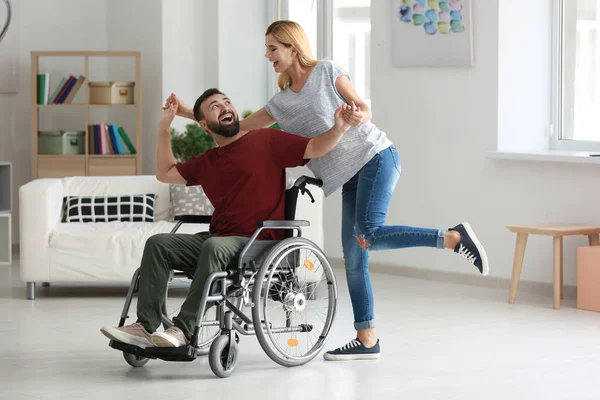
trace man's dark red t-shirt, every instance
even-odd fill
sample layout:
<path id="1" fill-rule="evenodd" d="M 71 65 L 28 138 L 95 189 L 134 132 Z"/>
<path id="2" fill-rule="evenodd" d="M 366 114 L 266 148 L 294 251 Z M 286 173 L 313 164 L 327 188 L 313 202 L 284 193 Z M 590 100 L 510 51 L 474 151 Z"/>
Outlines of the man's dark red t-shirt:
<path id="1" fill-rule="evenodd" d="M 180 174 L 187 182 L 187 186 L 201 185 L 209 200 L 215 208 L 210 225 L 210 233 L 217 236 L 240 236 L 251 237 L 257 228 L 257 222 L 265 220 L 283 220 L 285 216 L 286 169 L 303 165 L 305 151 L 310 139 L 275 129 L 266 128 L 248 132 L 245 136 L 228 145 L 211 149 L 199 156 L 195 157 L 184 163 L 177 163 L 176 167 Z M 282 230 L 263 230 L 258 238 L 264 240 L 280 240 L 284 238 Z"/>

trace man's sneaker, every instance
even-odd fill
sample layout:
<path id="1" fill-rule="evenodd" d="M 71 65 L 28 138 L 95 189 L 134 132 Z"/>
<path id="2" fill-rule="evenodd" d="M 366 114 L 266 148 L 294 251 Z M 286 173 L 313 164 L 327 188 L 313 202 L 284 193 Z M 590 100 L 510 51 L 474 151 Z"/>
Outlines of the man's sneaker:
<path id="1" fill-rule="evenodd" d="M 181 329 L 177 327 L 171 327 L 162 332 L 156 332 L 151 335 L 151 340 L 154 345 L 158 347 L 178 347 L 183 346 L 189 343 L 189 340 L 185 336 Z"/>
<path id="2" fill-rule="evenodd" d="M 376 344 L 376 345 L 370 348 L 365 347 L 358 339 L 356 339 L 343 346 L 334 350 L 324 353 L 324 359 L 331 361 L 361 360 L 367 360 L 378 359 L 380 356 L 380 352 L 379 339 Z"/>
<path id="3" fill-rule="evenodd" d="M 145 328 L 139 323 L 135 323 L 121 327 L 103 326 L 100 331 L 107 337 L 112 340 L 140 347 L 141 348 L 154 347 L 151 341 L 151 334 L 145 330 Z"/>
<path id="4" fill-rule="evenodd" d="M 471 263 L 476 266 L 483 275 L 488 275 L 489 271 L 488 259 L 485 250 L 475 235 L 469 224 L 466 222 L 448 230 L 452 231 L 456 231 L 461 235 L 461 239 L 453 251 L 466 258 Z"/>

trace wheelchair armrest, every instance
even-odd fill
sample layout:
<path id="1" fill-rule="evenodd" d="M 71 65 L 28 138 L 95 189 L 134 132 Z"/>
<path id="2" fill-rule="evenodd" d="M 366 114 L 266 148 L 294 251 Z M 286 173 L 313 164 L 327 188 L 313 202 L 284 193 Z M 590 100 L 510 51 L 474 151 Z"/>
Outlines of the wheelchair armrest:
<path id="1" fill-rule="evenodd" d="M 309 221 L 299 220 L 268 220 L 266 221 L 262 221 L 258 222 L 258 227 L 269 228 L 281 228 L 310 226 Z"/>
<path id="2" fill-rule="evenodd" d="M 206 224 L 210 224 L 212 216 L 208 215 L 209 216 L 203 215 L 179 215 L 174 217 L 175 222 L 176 221 L 180 221 L 183 223 L 189 223 Z"/>

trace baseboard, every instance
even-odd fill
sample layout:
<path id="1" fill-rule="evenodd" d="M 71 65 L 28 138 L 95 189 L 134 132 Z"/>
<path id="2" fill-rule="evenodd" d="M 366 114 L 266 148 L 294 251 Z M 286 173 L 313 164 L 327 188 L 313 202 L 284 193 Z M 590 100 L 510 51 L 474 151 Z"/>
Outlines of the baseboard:
<path id="1" fill-rule="evenodd" d="M 483 276 L 456 272 L 442 271 L 383 263 L 371 262 L 369 264 L 369 268 L 371 272 L 410 278 L 459 284 L 505 290 L 508 300 L 511 280 L 506 278 Z M 533 294 L 547 294 L 553 292 L 553 283 L 548 283 L 519 280 L 518 292 L 525 292 Z M 575 298 L 577 294 L 577 287 L 574 285 L 568 285 L 564 284 L 563 293 L 565 298 Z M 338 258 L 329 259 L 333 268 L 342 270 L 344 269 L 343 260 Z"/>

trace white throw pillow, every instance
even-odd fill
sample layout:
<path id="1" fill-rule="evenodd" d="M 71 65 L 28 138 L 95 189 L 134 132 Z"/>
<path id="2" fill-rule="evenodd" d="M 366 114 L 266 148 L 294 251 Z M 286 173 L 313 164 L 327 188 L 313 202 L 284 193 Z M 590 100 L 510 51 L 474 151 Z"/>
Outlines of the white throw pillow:
<path id="1" fill-rule="evenodd" d="M 170 187 L 171 213 L 171 217 L 186 215 L 194 215 L 209 216 L 213 214 L 214 208 L 204 192 L 201 186 L 187 186 L 184 184 L 171 184 Z"/>

